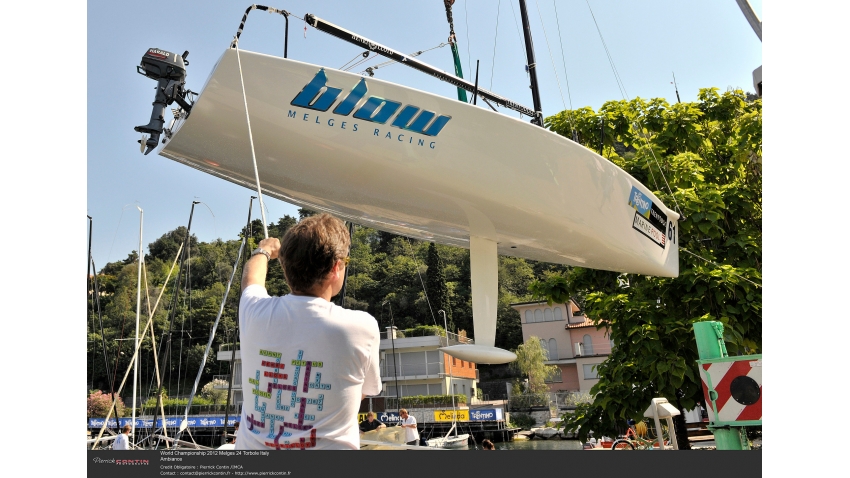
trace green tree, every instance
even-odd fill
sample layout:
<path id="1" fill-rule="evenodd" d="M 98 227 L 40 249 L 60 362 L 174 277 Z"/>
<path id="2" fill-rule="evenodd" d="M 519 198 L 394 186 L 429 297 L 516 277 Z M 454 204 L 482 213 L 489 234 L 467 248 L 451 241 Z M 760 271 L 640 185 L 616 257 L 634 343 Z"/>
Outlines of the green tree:
<path id="1" fill-rule="evenodd" d="M 201 390 L 201 394 L 215 405 L 225 402 L 227 396 L 228 382 L 220 379 L 214 379 L 203 386 Z"/>
<path id="2" fill-rule="evenodd" d="M 606 131 L 606 156 L 634 177 L 654 189 L 653 193 L 669 207 L 679 210 L 683 216 L 678 225 L 679 277 L 663 278 L 577 268 L 548 276 L 532 285 L 532 292 L 553 302 L 562 302 L 574 296 L 599 328 L 608 327 L 614 346 L 609 359 L 598 367 L 599 382 L 592 388 L 595 400 L 564 416 L 567 429 L 581 425 L 580 439 L 585 439 L 588 431 L 611 432 L 628 418 L 639 419 L 653 397 L 664 397 L 681 409 L 693 409 L 703 398 L 696 362 L 697 354 L 692 325 L 696 321 L 715 320 L 724 323 L 729 354 L 758 353 L 761 349 L 761 228 L 762 208 L 761 185 L 761 100 L 749 101 L 740 89 L 720 94 L 716 88 L 701 89 L 698 102 L 669 105 L 664 100 L 607 102 L 600 110 L 613 131 Z M 570 135 L 569 111 L 547 118 L 547 124 L 555 133 Z M 582 139 L 594 137 L 588 123 L 573 121 Z M 687 445 L 684 417 L 677 418 L 678 442 Z"/>
<path id="3" fill-rule="evenodd" d="M 551 365 L 546 365 L 544 362 L 548 360 L 548 351 L 542 346 L 540 337 L 531 336 L 515 350 L 517 358 L 513 365 L 517 370 L 528 377 L 528 386 L 526 392 L 536 394 L 548 392 L 548 387 L 545 382 L 556 373 L 558 367 Z"/>
<path id="4" fill-rule="evenodd" d="M 449 331 L 454 331 L 455 327 L 452 318 L 452 312 L 449 300 L 449 291 L 446 281 L 443 262 L 436 247 L 435 243 L 431 242 L 428 247 L 426 263 L 427 271 L 427 277 L 425 285 L 426 292 L 431 306 L 435 313 L 440 310 L 444 310 L 446 314 L 447 323 Z"/>

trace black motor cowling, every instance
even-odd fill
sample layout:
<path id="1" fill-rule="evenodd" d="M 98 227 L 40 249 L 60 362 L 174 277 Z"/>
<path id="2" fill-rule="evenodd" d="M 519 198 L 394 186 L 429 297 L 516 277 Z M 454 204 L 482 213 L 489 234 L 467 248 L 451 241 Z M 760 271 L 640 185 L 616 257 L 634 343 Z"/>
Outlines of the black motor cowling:
<path id="1" fill-rule="evenodd" d="M 137 67 L 137 71 L 149 78 L 156 80 L 164 78 L 180 81 L 185 81 L 186 73 L 186 65 L 188 62 L 184 59 L 189 55 L 186 51 L 183 56 L 155 48 L 151 48 L 142 57 L 141 64 Z"/>
<path id="2" fill-rule="evenodd" d="M 151 134 L 145 143 L 147 148 L 144 154 L 147 154 L 156 147 L 164 127 L 165 121 L 163 114 L 166 107 L 176 101 L 187 114 L 191 111 L 191 106 L 186 100 L 186 96 L 189 91 L 185 87 L 186 70 L 188 51 L 180 55 L 155 48 L 150 48 L 143 56 L 140 65 L 136 67 L 138 73 L 157 81 L 156 94 L 149 123 L 146 125 L 134 127 L 134 131 Z"/>

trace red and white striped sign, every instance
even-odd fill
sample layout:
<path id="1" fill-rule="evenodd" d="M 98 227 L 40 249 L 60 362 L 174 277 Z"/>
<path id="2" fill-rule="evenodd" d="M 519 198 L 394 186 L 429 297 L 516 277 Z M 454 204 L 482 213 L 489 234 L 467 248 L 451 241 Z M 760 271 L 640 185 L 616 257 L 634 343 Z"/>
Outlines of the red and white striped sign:
<path id="1" fill-rule="evenodd" d="M 701 363 L 699 369 L 709 414 L 709 421 L 715 421 L 713 407 L 717 407 L 717 422 L 753 421 L 762 419 L 762 360 L 750 358 L 745 360 L 708 363 Z M 709 392 L 713 390 L 717 394 L 713 397 Z M 713 387 L 709 387 L 709 380 Z"/>

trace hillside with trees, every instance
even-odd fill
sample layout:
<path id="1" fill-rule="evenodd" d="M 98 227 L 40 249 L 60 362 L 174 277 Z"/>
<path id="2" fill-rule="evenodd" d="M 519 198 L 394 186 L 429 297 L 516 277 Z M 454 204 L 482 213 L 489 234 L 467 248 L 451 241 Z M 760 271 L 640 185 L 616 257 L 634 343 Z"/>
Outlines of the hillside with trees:
<path id="1" fill-rule="evenodd" d="M 443 325 L 437 310 L 445 310 L 451 331 L 465 330 L 474 339 L 471 310 L 469 250 L 420 241 L 356 225 L 354 232 L 344 302 L 345 307 L 370 312 L 377 320 L 382 331 L 392 323 L 401 330 L 422 325 Z M 170 349 L 162 380 L 169 396 L 186 396 L 195 378 L 243 236 L 250 238 L 246 250 L 251 251 L 263 237 L 262 221 L 252 220 L 250 228 L 235 232 L 236 238 L 204 243 L 192 235 L 176 298 L 174 293 L 179 264 L 175 265 L 178 251 L 186 236 L 186 227 L 180 226 L 156 239 L 147 246 L 141 308 L 143 326 L 149 304 L 152 309 L 171 268 L 172 275 L 154 315 L 156 347 L 161 361 L 165 355 L 160 348 Z M 89 283 L 88 340 L 88 387 L 106 392 L 118 387 L 132 355 L 136 308 L 137 252 L 131 250 L 126 259 L 107 264 L 97 274 L 98 295 L 93 294 L 94 282 Z M 529 285 L 550 271 L 566 271 L 565 267 L 506 257 L 499 257 L 499 300 L 496 346 L 513 350 L 522 343 L 520 317 L 509 303 L 530 300 Z M 215 354 L 221 344 L 233 342 L 238 301 L 241 264 L 229 295 L 200 384 L 206 383 L 216 375 L 229 374 L 228 362 L 217 362 Z M 147 338 L 142 344 L 140 379 L 143 386 L 142 396 L 156 387 L 152 343 Z M 267 280 L 269 294 L 281 295 L 289 292 L 280 265 L 272 265 Z M 301 218 L 311 215 L 310 211 L 300 210 L 299 218 L 286 216 L 268 225 L 270 235 L 280 237 Z M 334 302 L 342 304 L 342 297 L 335 297 Z"/>

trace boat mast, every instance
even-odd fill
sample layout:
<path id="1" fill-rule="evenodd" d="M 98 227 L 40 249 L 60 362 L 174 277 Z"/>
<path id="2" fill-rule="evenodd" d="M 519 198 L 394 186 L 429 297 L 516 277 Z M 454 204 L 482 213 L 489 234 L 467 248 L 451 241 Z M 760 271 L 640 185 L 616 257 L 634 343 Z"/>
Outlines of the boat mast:
<path id="1" fill-rule="evenodd" d="M 233 268 L 222 299 L 219 312 L 212 326 L 207 344 L 201 359 L 200 366 L 189 397 L 187 403 L 183 419 L 179 428 L 180 432 L 177 436 L 178 440 L 182 437 L 182 433 L 188 426 L 188 416 L 200 381 L 202 377 L 207 358 L 212 347 L 218 325 L 223 314 L 229 293 L 242 256 L 243 250 L 249 239 L 248 235 L 244 234 L 242 239 Z M 251 211 L 253 196 L 249 205 L 248 221 L 250 222 Z"/>
<path id="2" fill-rule="evenodd" d="M 237 301 L 236 316 L 233 341 L 231 345 L 231 352 L 230 369 L 226 402 L 225 407 L 225 418 L 223 426 L 224 430 L 222 440 L 222 445 L 227 444 L 227 430 L 229 419 L 229 408 L 235 370 L 235 359 L 236 345 L 238 338 L 239 323 L 238 306 L 241 299 L 241 292 L 240 297 Z M 251 236 L 250 231 L 252 230 L 251 223 L 253 200 L 257 198 L 250 195 L 248 218 L 246 224 L 244 240 Z M 247 261 L 247 258 L 243 260 L 243 271 L 244 265 Z"/>
<path id="3" fill-rule="evenodd" d="M 452 6 L 455 0 L 444 0 L 447 18 L 450 28 L 450 33 L 448 41 L 451 47 L 456 77 L 463 78 L 463 74 L 456 41 L 456 37 L 453 24 Z M 463 88 L 457 87 L 458 100 L 464 102 L 468 102 L 466 92 Z"/>
<path id="4" fill-rule="evenodd" d="M 132 414 L 131 435 L 135 438 L 136 411 L 137 387 L 138 378 L 139 358 L 138 350 L 139 348 L 139 326 L 140 316 L 141 294 L 143 254 L 142 243 L 143 221 L 143 211 L 138 205 L 137 208 L 140 212 L 140 228 L 139 237 L 138 260 L 137 306 L 136 313 L 135 341 L 134 368 L 133 381 Z"/>
<path id="5" fill-rule="evenodd" d="M 453 375 L 451 362 L 449 362 L 449 390 L 448 390 L 452 400 L 453 418 L 452 423 L 453 421 L 452 429 L 454 429 L 455 436 L 457 436 L 456 423 L 456 410 L 455 406 L 453 390 L 451 389 L 452 385 L 452 381 Z M 446 313 L 444 310 L 440 310 L 437 312 L 442 314 L 444 321 L 444 327 L 447 341 L 446 346 L 447 348 L 449 345 L 449 340 L 447 324 L 446 317 Z"/>
<path id="6" fill-rule="evenodd" d="M 184 247 L 181 252 L 180 263 L 177 276 L 175 280 L 175 287 L 170 314 L 169 324 L 167 334 L 163 336 L 159 353 L 163 353 L 163 359 L 160 364 L 160 376 L 165 376 L 165 368 L 170 356 L 172 336 L 181 279 L 187 253 L 190 246 L 191 234 L 191 226 L 195 206 L 200 201 L 193 201 L 192 204 L 185 238 L 183 243 Z M 162 397 L 161 390 L 157 390 L 157 399 L 158 405 L 162 405 Z M 159 408 L 156 408 L 154 414 L 153 425 L 155 428 L 158 415 Z M 166 417 L 163 414 L 162 428 L 165 429 L 167 425 Z"/>
<path id="7" fill-rule="evenodd" d="M 525 0 L 519 0 L 527 58 L 527 66 L 530 77 L 535 115 L 530 123 L 543 127 L 542 109 L 536 72 L 536 65 L 530 29 Z"/>

